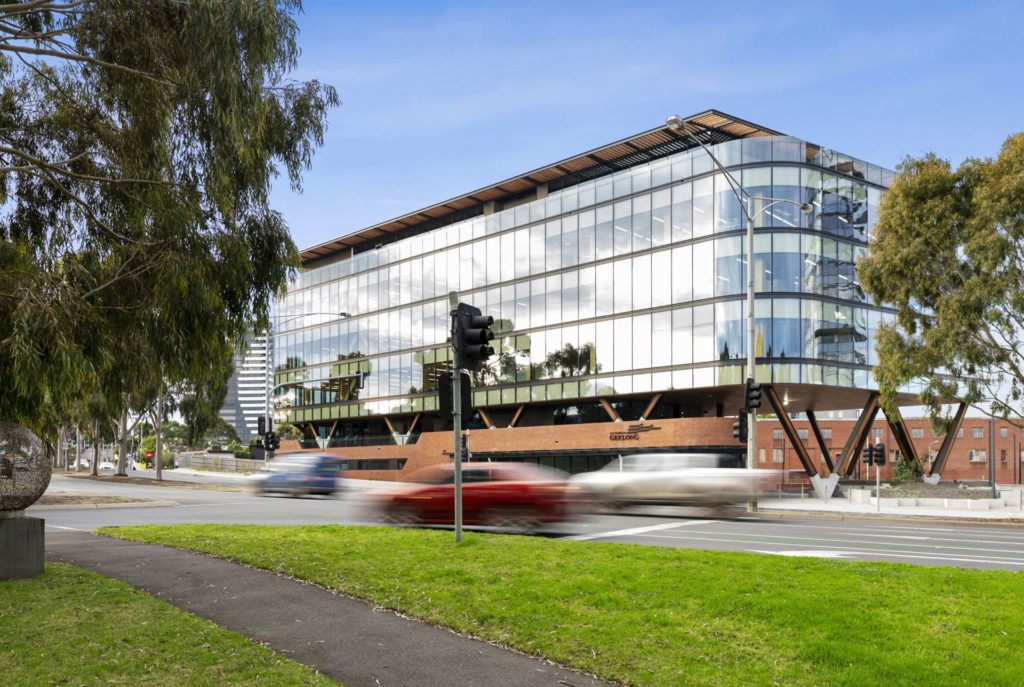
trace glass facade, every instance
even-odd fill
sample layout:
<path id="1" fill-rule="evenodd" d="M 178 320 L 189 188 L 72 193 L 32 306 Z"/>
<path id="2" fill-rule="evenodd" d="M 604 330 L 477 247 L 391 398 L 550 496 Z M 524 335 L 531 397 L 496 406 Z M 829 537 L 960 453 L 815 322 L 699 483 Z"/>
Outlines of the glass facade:
<path id="1" fill-rule="evenodd" d="M 743 210 L 727 179 L 702 149 L 678 153 L 559 190 L 527 202 L 436 229 L 303 271 L 276 308 L 283 324 L 274 341 L 278 405 L 290 407 L 290 421 L 307 422 L 436 410 L 436 375 L 450 367 L 448 291 L 495 317 L 495 355 L 474 379 L 473 403 L 478 408 L 548 400 L 570 405 L 588 397 L 674 391 L 743 383 L 747 346 L 755 346 L 759 381 L 871 388 L 874 337 L 879 326 L 894 319 L 892 311 L 869 302 L 857 281 L 855 262 L 866 253 L 881 194 L 892 181 L 892 172 L 794 138 L 780 136 L 739 139 L 710 148 L 748 195 L 757 230 L 752 264 L 746 253 Z M 748 342 L 744 296 L 751 264 L 757 293 L 755 340 Z M 357 371 L 366 375 L 362 389 L 356 382 Z M 809 202 L 812 212 L 801 212 L 797 204 Z"/>

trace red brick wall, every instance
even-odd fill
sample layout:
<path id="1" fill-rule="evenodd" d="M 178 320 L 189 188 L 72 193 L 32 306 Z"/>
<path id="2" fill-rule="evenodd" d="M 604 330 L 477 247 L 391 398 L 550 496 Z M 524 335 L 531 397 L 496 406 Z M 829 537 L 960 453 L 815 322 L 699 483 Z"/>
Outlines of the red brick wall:
<path id="1" fill-rule="evenodd" d="M 632 451 L 643 447 L 740 447 L 732 435 L 732 424 L 736 418 L 677 418 L 640 423 L 618 422 L 474 430 L 470 432 L 470 449 L 477 452 L 507 452 L 511 451 L 627 448 Z M 407 462 L 402 471 L 384 471 L 354 470 L 349 475 L 353 477 L 384 480 L 403 480 L 416 471 L 431 465 L 448 462 L 453 448 L 453 436 L 451 431 L 421 433 L 416 444 L 406 446 L 334 447 L 325 450 L 348 460 L 405 458 Z M 280 452 L 298 450 L 298 442 L 282 442 Z M 629 426 L 640 424 L 657 429 L 632 433 L 628 432 Z M 625 439 L 612 438 L 624 434 L 631 438 Z"/>
<path id="2" fill-rule="evenodd" d="M 615 440 L 610 437 L 629 428 L 630 422 L 472 430 L 469 445 L 474 452 L 497 452 L 538 450 L 666 447 L 740 447 L 732 435 L 733 418 L 681 418 L 643 422 L 659 429 L 637 433 L 635 439 Z M 995 453 L 983 462 L 969 463 L 968 451 L 972 449 L 988 452 L 990 421 L 982 418 L 966 418 L 963 424 L 963 438 L 957 439 L 941 474 L 943 480 L 988 480 L 990 460 L 995 459 L 996 480 L 1001 483 L 1020 483 L 1023 469 L 1019 456 L 1024 444 L 1021 431 L 1006 422 L 991 422 L 995 434 Z M 423 467 L 449 461 L 452 448 L 451 431 L 421 433 L 416 444 L 409 446 L 378 446 L 331 448 L 325 451 L 351 460 L 405 458 L 407 462 L 402 471 L 352 471 L 350 476 L 377 480 L 402 480 Z M 790 470 L 794 480 L 802 478 L 803 470 L 789 439 L 774 439 L 774 431 L 782 427 L 776 420 L 762 420 L 757 423 L 759 449 L 764 449 L 764 462 L 758 462 L 758 467 Z M 916 450 L 926 461 L 928 446 L 937 451 L 942 438 L 933 436 L 927 419 L 911 418 L 904 421 Z M 832 438 L 826 442 L 832 456 L 841 451 L 855 424 L 854 420 L 818 419 L 819 427 L 832 430 Z M 892 451 L 898 448 L 885 420 L 876 420 L 872 429 L 882 430 L 881 441 L 887 448 L 887 464 L 882 470 L 882 479 L 890 479 L 893 473 Z M 807 420 L 795 420 L 794 425 L 808 435 L 802 442 L 821 473 L 826 473 L 818 444 Z M 283 441 L 280 452 L 300 450 L 297 441 Z M 859 453 L 860 477 L 869 478 Z M 781 450 L 782 462 L 773 462 L 773 449 Z M 913 438 L 913 429 L 923 429 L 923 437 Z M 983 436 L 979 438 L 973 436 L 974 429 L 980 429 Z M 1006 451 L 1006 462 L 1000 461 L 1001 451 Z M 1001 437 L 1000 429 L 1006 429 L 1006 438 Z"/>
<path id="3" fill-rule="evenodd" d="M 990 421 L 984 418 L 965 418 L 962 426 L 963 438 L 956 439 L 941 474 L 942 480 L 989 480 L 989 443 Z M 993 421 L 990 428 L 995 432 L 995 472 L 997 483 L 1020 483 L 1023 466 L 1020 462 L 1020 452 L 1024 445 L 1021 430 L 1007 422 Z M 765 462 L 757 464 L 766 467 L 783 467 L 787 470 L 802 470 L 796 454 L 788 439 L 774 439 L 774 432 L 782 427 L 776 420 L 758 422 L 759 449 L 764 449 Z M 923 418 L 906 418 L 905 425 L 916 451 L 926 465 L 929 446 L 936 452 L 941 447 L 942 437 L 933 436 L 928 419 Z M 832 429 L 832 440 L 826 442 L 833 456 L 841 451 L 855 424 L 855 420 L 831 420 L 818 417 L 819 427 Z M 882 431 L 881 441 L 887 447 L 887 464 L 882 469 L 882 479 L 890 478 L 893 474 L 892 451 L 899 448 L 885 420 L 876 420 L 872 429 Z M 816 466 L 822 467 L 821 452 L 808 421 L 794 420 L 795 427 L 806 430 L 807 438 L 802 441 Z M 968 451 L 973 450 L 986 451 L 986 461 L 970 463 Z M 773 449 L 782 449 L 784 463 L 773 463 Z M 918 438 L 913 437 L 914 429 L 922 430 L 923 436 Z M 866 477 L 866 466 L 860 466 L 860 476 Z M 981 438 L 973 437 L 974 429 L 981 430 Z M 1006 451 L 1006 462 L 1001 461 L 1001 451 Z M 1001 436 L 1001 429 L 1006 429 L 1006 438 Z M 871 444 L 875 443 L 875 436 L 871 433 Z M 862 457 L 858 455 L 857 460 L 863 463 Z"/>

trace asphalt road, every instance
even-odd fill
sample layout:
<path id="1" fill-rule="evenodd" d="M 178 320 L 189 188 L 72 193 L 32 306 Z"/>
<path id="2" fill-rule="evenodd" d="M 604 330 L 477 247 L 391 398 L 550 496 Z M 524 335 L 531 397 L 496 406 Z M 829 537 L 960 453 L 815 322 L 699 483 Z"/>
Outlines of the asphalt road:
<path id="1" fill-rule="evenodd" d="M 896 519 L 829 519 L 810 516 L 747 515 L 741 512 L 725 517 L 692 508 L 636 508 L 622 513 L 589 514 L 545 532 L 546 536 L 648 545 L 768 553 L 778 555 L 903 562 L 908 564 L 1024 570 L 1024 525 L 975 524 L 945 521 L 927 522 Z M 111 495 L 149 500 L 145 505 L 129 507 L 63 507 L 33 506 L 28 514 L 45 518 L 48 529 L 88 531 L 103 525 L 202 523 L 297 524 L 371 524 L 376 518 L 360 495 L 295 499 L 233 491 L 212 491 L 185 487 L 103 482 L 54 475 L 49 493 L 89 496 Z"/>

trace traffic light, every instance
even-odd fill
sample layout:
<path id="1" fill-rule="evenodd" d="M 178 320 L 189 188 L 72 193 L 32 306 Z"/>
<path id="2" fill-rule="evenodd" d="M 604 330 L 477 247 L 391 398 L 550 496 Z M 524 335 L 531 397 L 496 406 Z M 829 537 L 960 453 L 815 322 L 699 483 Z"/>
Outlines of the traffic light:
<path id="1" fill-rule="evenodd" d="M 440 416 L 444 421 L 450 420 L 453 412 L 452 395 L 452 381 L 453 373 L 448 372 L 438 375 L 438 408 Z M 461 387 L 460 391 L 461 411 L 464 423 L 472 414 L 472 403 L 470 379 L 468 374 L 464 373 L 461 376 Z"/>
<path id="2" fill-rule="evenodd" d="M 489 328 L 493 323 L 493 317 L 489 315 L 483 315 L 480 309 L 465 303 L 459 303 L 454 316 L 452 335 L 453 345 L 455 353 L 455 368 L 476 371 L 481 370 L 481 363 L 495 353 L 489 342 L 494 338 L 494 334 Z"/>
<path id="3" fill-rule="evenodd" d="M 761 400 L 762 392 L 761 385 L 756 383 L 752 377 L 748 377 L 746 381 L 745 404 L 745 408 L 748 412 L 752 412 L 761 406 Z"/>
<path id="4" fill-rule="evenodd" d="M 259 415 L 257 421 L 257 434 L 262 436 L 262 435 L 266 434 L 266 417 L 263 415 Z"/>
<path id="5" fill-rule="evenodd" d="M 748 438 L 748 427 L 747 412 L 741 409 L 739 412 L 737 421 L 733 423 L 733 437 L 742 442 L 747 442 Z"/>
<path id="6" fill-rule="evenodd" d="M 278 449 L 280 445 L 280 438 L 273 432 L 269 432 L 264 435 L 264 448 L 270 451 L 274 451 Z"/>
<path id="7" fill-rule="evenodd" d="M 862 452 L 865 464 L 869 466 L 873 465 L 873 449 L 870 445 L 866 445 Z"/>
<path id="8" fill-rule="evenodd" d="M 886 447 L 882 444 L 876 444 L 873 448 L 874 465 L 879 466 L 886 464 Z"/>

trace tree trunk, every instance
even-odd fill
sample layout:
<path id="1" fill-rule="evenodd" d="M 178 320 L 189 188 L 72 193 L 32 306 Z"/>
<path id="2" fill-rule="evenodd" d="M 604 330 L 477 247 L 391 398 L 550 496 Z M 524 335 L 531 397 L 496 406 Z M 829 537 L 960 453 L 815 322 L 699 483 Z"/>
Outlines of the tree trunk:
<path id="1" fill-rule="evenodd" d="M 81 426 L 76 426 L 76 459 L 75 472 L 81 472 L 81 459 L 84 449 L 84 444 L 81 430 Z"/>
<path id="2" fill-rule="evenodd" d="M 119 455 L 115 473 L 118 476 L 127 476 L 127 467 L 128 429 L 128 401 L 127 394 L 123 394 L 123 406 L 118 427 L 118 438 Z"/>
<path id="3" fill-rule="evenodd" d="M 100 452 L 100 443 L 101 439 L 99 431 L 100 424 L 98 420 L 93 420 L 92 426 L 93 444 L 93 454 L 90 469 L 90 474 L 93 476 L 98 476 L 98 467 Z"/>
<path id="4" fill-rule="evenodd" d="M 154 430 L 156 441 L 154 454 L 155 470 L 155 479 L 162 482 L 162 420 L 164 404 L 164 397 L 162 393 L 158 398 L 156 408 L 156 412 L 153 417 Z"/>
<path id="5" fill-rule="evenodd" d="M 54 458 L 54 467 L 59 468 L 66 467 L 66 460 L 67 452 L 66 448 L 67 432 L 67 427 L 62 424 L 58 428 L 57 447 L 57 451 Z"/>

